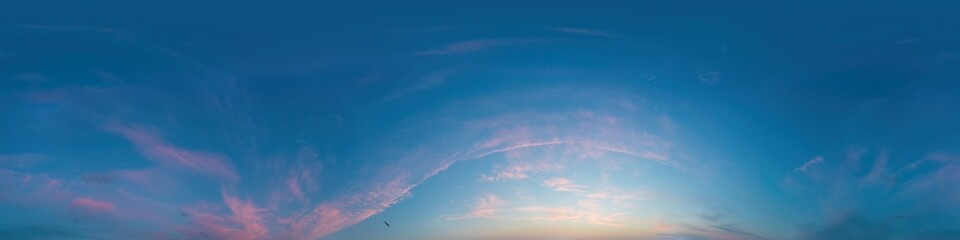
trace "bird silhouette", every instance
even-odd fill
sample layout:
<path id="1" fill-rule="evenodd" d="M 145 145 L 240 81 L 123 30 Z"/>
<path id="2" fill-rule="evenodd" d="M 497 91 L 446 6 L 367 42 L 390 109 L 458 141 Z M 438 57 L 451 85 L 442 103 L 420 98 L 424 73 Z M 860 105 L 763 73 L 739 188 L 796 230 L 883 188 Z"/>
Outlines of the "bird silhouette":
<path id="1" fill-rule="evenodd" d="M 384 224 L 388 227 L 390 227 L 390 224 L 388 222 L 384 221 Z"/>

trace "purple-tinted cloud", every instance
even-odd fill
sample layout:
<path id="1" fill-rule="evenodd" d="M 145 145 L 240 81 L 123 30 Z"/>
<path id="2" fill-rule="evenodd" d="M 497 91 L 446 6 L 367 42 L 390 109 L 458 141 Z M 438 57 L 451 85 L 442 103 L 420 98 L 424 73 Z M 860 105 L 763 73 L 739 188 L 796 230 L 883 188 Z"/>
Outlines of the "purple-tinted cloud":
<path id="1" fill-rule="evenodd" d="M 607 188 L 595 189 L 589 193 L 584 194 L 583 196 L 590 199 L 601 200 L 609 201 L 618 203 L 629 202 L 648 199 L 652 198 L 653 194 L 648 192 L 636 190 L 637 191 L 626 191 L 613 187 L 605 187 Z"/>
<path id="2" fill-rule="evenodd" d="M 487 194 L 487 195 L 477 200 L 474 204 L 471 211 L 459 216 L 445 217 L 446 220 L 457 220 L 477 218 L 494 218 L 501 217 L 497 214 L 499 214 L 500 208 L 506 203 L 495 195 L 491 194 Z"/>
<path id="3" fill-rule="evenodd" d="M 479 119 L 468 119 L 453 122 L 460 131 L 445 131 L 455 135 L 424 136 L 424 145 L 411 147 L 398 156 L 391 156 L 392 163 L 379 167 L 366 183 L 350 188 L 354 190 L 319 203 L 312 210 L 294 215 L 292 235 L 306 238 L 313 238 L 325 236 L 364 220 L 410 196 L 410 190 L 426 180 L 450 167 L 454 163 L 465 160 L 480 159 L 493 154 L 550 146 L 568 146 L 578 148 L 591 149 L 650 160 L 677 169 L 684 164 L 661 153 L 675 148 L 674 144 L 655 135 L 646 132 L 641 128 L 632 128 L 626 123 L 608 115 L 581 111 L 577 109 L 570 112 L 526 114 L 520 115 L 516 112 Z M 548 91 L 550 95 L 544 95 L 528 101 L 543 101 L 562 96 L 566 98 L 580 98 L 581 96 L 568 96 L 558 95 L 561 91 Z M 621 214 L 608 215 L 591 215 L 595 222 L 606 224 Z M 420 121 L 427 126 L 435 128 L 436 123 L 430 121 Z M 445 111 L 457 111 L 471 107 L 458 106 Z M 483 100 L 475 103 L 489 105 L 495 102 Z M 650 118 L 650 123 L 656 126 L 656 118 Z M 458 116 L 452 113 L 442 113 L 446 116 Z M 459 140 L 446 142 L 446 138 Z M 442 119 L 447 125 L 450 119 Z M 566 128 L 557 128 L 562 123 Z M 602 198 L 603 194 L 593 195 Z M 466 138 L 470 141 L 458 141 Z M 574 187 L 569 189 L 585 189 Z"/>
<path id="4" fill-rule="evenodd" d="M 114 204 L 109 202 L 103 201 L 94 200 L 89 198 L 81 197 L 82 198 L 77 198 L 71 201 L 71 207 L 87 211 L 96 212 L 108 212 L 114 210 Z"/>
<path id="5" fill-rule="evenodd" d="M 190 214 L 197 229 L 189 229 L 184 232 L 195 237 L 212 237 L 218 239 L 238 239 L 243 240 L 264 239 L 269 232 L 267 225 L 264 222 L 265 218 L 263 215 L 265 210 L 258 208 L 248 201 L 243 201 L 237 198 L 224 193 L 223 196 L 224 203 L 229 210 L 229 214 L 222 215 L 189 208 L 183 209 Z"/>
<path id="6" fill-rule="evenodd" d="M 473 40 L 451 43 L 438 48 L 425 50 L 416 52 L 417 55 L 444 55 L 461 54 L 477 52 L 494 48 L 515 45 L 543 42 L 539 40 L 525 39 L 480 39 L 478 40 Z"/>
<path id="7" fill-rule="evenodd" d="M 541 160 L 521 159 L 511 161 L 510 165 L 496 167 L 491 175 L 481 175 L 480 180 L 484 182 L 495 181 L 500 181 L 519 180 L 526 179 L 531 174 L 558 172 L 562 171 L 566 168 L 563 164 Z M 514 156 L 521 151 L 511 151 L 506 154 L 508 159 L 518 158 L 521 156 Z"/>
<path id="8" fill-rule="evenodd" d="M 522 219 L 533 221 L 566 221 L 581 222 L 596 225 L 602 225 L 616 227 L 622 227 L 624 226 L 620 219 L 625 213 L 619 212 L 608 213 L 602 210 L 602 208 L 597 202 L 588 200 L 578 202 L 577 207 L 530 206 L 517 208 L 514 211 L 522 212 L 533 216 Z"/>
<path id="9" fill-rule="evenodd" d="M 579 193 L 586 192 L 589 187 L 581 185 L 574 184 L 571 180 L 565 178 L 557 177 L 555 178 L 548 179 L 543 182 L 544 186 L 551 189 L 555 191 L 566 192 L 575 192 Z"/>
<path id="10" fill-rule="evenodd" d="M 455 67 L 446 68 L 429 73 L 413 85 L 399 90 L 385 97 L 382 101 L 385 102 L 391 101 L 422 91 L 432 89 L 444 84 L 454 75 L 462 71 L 463 66 L 457 66 Z"/>
<path id="11" fill-rule="evenodd" d="M 619 35 L 606 31 L 595 29 L 576 28 L 562 27 L 556 28 L 550 28 L 550 30 L 558 32 L 574 34 L 586 35 L 590 36 L 610 38 L 619 38 Z"/>
<path id="12" fill-rule="evenodd" d="M 85 175 L 81 178 L 82 181 L 90 183 L 99 184 L 104 184 L 111 183 L 117 180 L 117 176 L 112 174 L 106 173 L 93 173 Z"/>
<path id="13" fill-rule="evenodd" d="M 218 177 L 227 181 L 236 182 L 239 178 L 233 166 L 226 157 L 219 154 L 199 151 L 186 150 L 169 144 L 165 142 L 157 136 L 146 129 L 142 127 L 113 124 L 106 127 L 107 130 L 119 134 L 133 143 L 142 154 L 154 161 L 166 166 L 187 169 Z"/>
<path id="14" fill-rule="evenodd" d="M 807 239 L 833 239 L 838 237 L 845 239 L 910 239 L 922 236 L 937 236 L 937 232 L 957 230 L 922 216 L 954 214 L 960 199 L 960 158 L 955 155 L 942 153 L 933 153 L 911 162 L 893 162 L 891 155 L 897 152 L 884 150 L 874 151 L 855 149 L 844 154 L 845 161 L 830 161 L 825 157 L 817 156 L 785 176 L 785 186 L 802 194 L 820 197 L 822 214 L 825 224 L 809 228 L 800 233 L 801 237 Z M 926 222 L 927 227 L 921 228 L 913 224 L 899 224 L 907 222 Z M 931 199 L 920 203 L 913 199 Z"/>

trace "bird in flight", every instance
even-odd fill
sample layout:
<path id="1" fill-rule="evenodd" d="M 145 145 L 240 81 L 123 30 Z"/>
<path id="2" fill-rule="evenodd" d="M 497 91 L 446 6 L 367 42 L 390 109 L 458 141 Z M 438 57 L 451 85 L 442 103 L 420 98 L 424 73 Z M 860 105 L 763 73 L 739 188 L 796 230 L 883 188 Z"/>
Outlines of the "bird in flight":
<path id="1" fill-rule="evenodd" d="M 388 222 L 384 221 L 384 224 L 388 227 L 390 227 L 390 224 Z"/>

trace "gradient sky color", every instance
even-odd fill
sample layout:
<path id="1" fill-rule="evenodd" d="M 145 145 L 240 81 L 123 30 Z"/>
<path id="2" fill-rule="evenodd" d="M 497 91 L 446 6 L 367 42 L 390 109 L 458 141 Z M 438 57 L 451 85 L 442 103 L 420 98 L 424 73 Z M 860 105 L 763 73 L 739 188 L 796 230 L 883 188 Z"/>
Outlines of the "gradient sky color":
<path id="1" fill-rule="evenodd" d="M 960 239 L 960 1 L 833 1 L 821 3 L 758 1 L 63 1 L 0 1 L 0 239 L 425 239 Z"/>

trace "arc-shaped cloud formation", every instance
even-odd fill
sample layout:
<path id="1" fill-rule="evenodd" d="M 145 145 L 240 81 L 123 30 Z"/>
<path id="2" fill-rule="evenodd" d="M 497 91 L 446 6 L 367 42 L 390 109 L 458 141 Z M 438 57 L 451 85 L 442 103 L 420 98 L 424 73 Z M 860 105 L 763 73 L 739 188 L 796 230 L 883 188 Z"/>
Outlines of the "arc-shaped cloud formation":
<path id="1" fill-rule="evenodd" d="M 653 161 L 680 170 L 686 163 L 669 157 L 669 152 L 674 150 L 675 144 L 653 133 L 662 131 L 657 123 L 657 115 L 635 109 L 624 109 L 621 104 L 608 98 L 590 99 L 586 96 L 570 96 L 571 92 L 552 90 L 528 95 L 539 97 L 528 99 L 502 99 L 477 102 L 471 104 L 494 104 L 485 106 L 489 109 L 496 109 L 498 104 L 514 104 L 519 101 L 529 104 L 541 104 L 557 101 L 581 102 L 573 107 L 552 112 L 514 111 L 507 113 L 493 113 L 478 119 L 462 119 L 442 125 L 453 129 L 429 138 L 424 145 L 413 147 L 411 151 L 397 156 L 385 156 L 397 160 L 379 168 L 366 184 L 358 184 L 350 191 L 319 204 L 310 211 L 300 214 L 292 230 L 298 237 L 315 238 L 330 234 L 377 214 L 409 196 L 411 189 L 460 161 L 484 158 L 492 154 L 503 153 L 529 148 L 562 145 L 587 149 L 591 151 L 611 152 L 635 157 L 639 160 Z M 570 184 L 562 184 L 564 179 L 554 179 L 544 183 L 560 190 L 585 191 L 581 186 Z M 611 112 L 581 110 L 582 106 L 589 106 L 593 109 L 617 109 Z M 617 95 L 611 92 L 598 91 L 587 96 Z M 423 119 L 423 125 L 437 124 L 437 119 Z M 502 178 L 518 177 L 521 172 L 506 174 Z M 436 113 L 442 116 L 459 116 L 455 113 Z M 441 111 L 457 111 L 462 106 Z M 608 216 L 595 221 L 603 221 L 614 216 Z M 606 196 L 594 193 L 594 197 Z"/>

